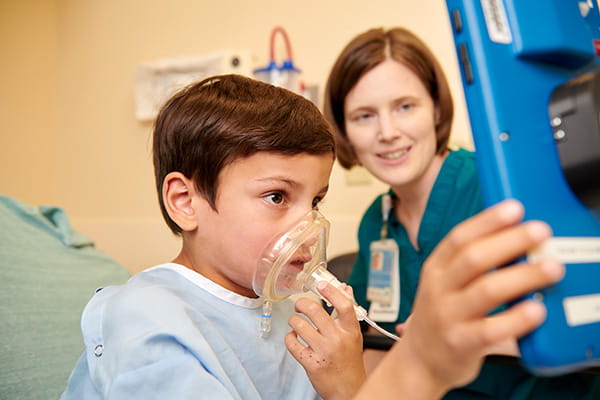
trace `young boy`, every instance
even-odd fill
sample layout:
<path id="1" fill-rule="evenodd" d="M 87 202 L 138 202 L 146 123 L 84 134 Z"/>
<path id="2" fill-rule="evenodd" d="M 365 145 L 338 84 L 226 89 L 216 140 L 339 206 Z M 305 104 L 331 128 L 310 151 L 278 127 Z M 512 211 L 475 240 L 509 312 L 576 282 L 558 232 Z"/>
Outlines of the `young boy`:
<path id="1" fill-rule="evenodd" d="M 338 318 L 332 320 L 318 303 L 303 297 L 294 304 L 288 300 L 273 303 L 271 334 L 265 338 L 259 332 L 262 302 L 252 289 L 252 276 L 265 245 L 320 203 L 326 195 L 335 152 L 332 130 L 312 103 L 286 90 L 240 76 L 226 75 L 204 80 L 177 93 L 162 109 L 155 124 L 153 150 L 156 182 L 161 210 L 170 230 L 182 237 L 182 249 L 172 262 L 152 267 L 132 277 L 125 285 L 103 288 L 92 298 L 81 316 L 85 350 L 75 368 L 62 399 L 181 399 L 190 398 L 229 399 L 324 399 L 372 398 L 405 393 L 415 398 L 415 386 L 422 398 L 433 399 L 451 387 L 474 378 L 487 349 L 502 340 L 526 333 L 543 321 L 543 306 L 531 302 L 517 306 L 490 320 L 485 317 L 486 312 L 505 301 L 560 279 L 561 266 L 549 263 L 505 270 L 484 276 L 484 272 L 540 244 L 550 234 L 546 226 L 538 223 L 518 225 L 523 213 L 518 204 L 510 203 L 493 208 L 456 229 L 432 256 L 424 275 L 415 311 L 404 336 L 358 394 L 365 379 L 360 331 L 351 302 L 331 285 L 319 288 L 338 311 Z M 410 361 L 410 370 L 401 366 Z"/>

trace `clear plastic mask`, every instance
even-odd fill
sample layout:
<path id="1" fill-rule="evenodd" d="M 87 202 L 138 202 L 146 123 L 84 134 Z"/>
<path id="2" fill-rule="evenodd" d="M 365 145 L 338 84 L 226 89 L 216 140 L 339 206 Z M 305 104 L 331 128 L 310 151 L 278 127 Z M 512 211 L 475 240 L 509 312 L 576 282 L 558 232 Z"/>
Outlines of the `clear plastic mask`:
<path id="1" fill-rule="evenodd" d="M 265 249 L 258 263 L 253 280 L 253 289 L 260 296 L 268 300 L 279 301 L 291 295 L 309 290 L 315 284 L 313 274 L 320 269 L 326 269 L 326 246 L 328 241 L 329 229 L 330 224 L 317 210 L 312 210 L 289 230 L 271 241 Z"/>
<path id="2" fill-rule="evenodd" d="M 253 288 L 256 294 L 263 298 L 263 312 L 260 329 L 262 337 L 268 337 L 271 327 L 271 302 L 285 299 L 291 295 L 311 291 L 327 302 L 318 289 L 319 282 L 325 282 L 331 284 L 353 301 L 353 297 L 344 290 L 346 286 L 327 270 L 326 246 L 328 241 L 330 223 L 318 211 L 312 210 L 286 232 L 272 240 L 264 250 L 253 276 Z M 366 310 L 355 303 L 354 307 L 357 318 L 365 321 L 382 333 L 396 340 L 398 337 L 384 330 L 368 318 Z"/>

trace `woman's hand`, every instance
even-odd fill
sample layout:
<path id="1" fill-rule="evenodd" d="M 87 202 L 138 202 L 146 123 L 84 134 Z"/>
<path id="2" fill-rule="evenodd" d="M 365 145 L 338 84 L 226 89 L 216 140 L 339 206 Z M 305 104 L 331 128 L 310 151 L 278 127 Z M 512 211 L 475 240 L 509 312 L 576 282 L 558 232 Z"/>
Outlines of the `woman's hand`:
<path id="1" fill-rule="evenodd" d="M 404 396 L 414 399 L 432 399 L 441 397 L 446 391 L 469 382 L 477 376 L 484 358 L 502 344 L 513 341 L 540 325 L 545 318 L 546 310 L 542 303 L 532 300 L 524 300 L 494 315 L 487 314 L 499 306 L 559 281 L 564 275 L 564 265 L 548 260 L 533 263 L 522 262 L 503 268 L 496 267 L 505 265 L 535 249 L 551 236 L 551 230 L 546 224 L 538 221 L 521 222 L 524 212 L 520 202 L 509 200 L 486 210 L 456 226 L 437 247 L 423 266 L 418 290 L 409 323 L 404 326 L 402 340 L 395 344 L 375 370 L 357 398 L 389 399 Z"/>
<path id="2" fill-rule="evenodd" d="M 564 273 L 564 266 L 552 261 L 544 261 L 537 263 L 520 263 L 504 268 L 494 268 L 506 264 L 534 249 L 551 236 L 551 229 L 545 224 L 536 220 L 519 224 L 523 216 L 523 207 L 517 201 L 508 201 L 489 209 L 457 226 L 438 246 L 423 266 L 421 281 L 410 323 L 406 330 L 404 337 L 417 352 L 434 377 L 450 387 L 466 384 L 476 377 L 484 357 L 500 344 L 520 337 L 539 325 L 545 318 L 545 308 L 541 303 L 531 300 L 523 301 L 499 313 L 487 316 L 490 311 L 516 298 L 560 280 Z"/>

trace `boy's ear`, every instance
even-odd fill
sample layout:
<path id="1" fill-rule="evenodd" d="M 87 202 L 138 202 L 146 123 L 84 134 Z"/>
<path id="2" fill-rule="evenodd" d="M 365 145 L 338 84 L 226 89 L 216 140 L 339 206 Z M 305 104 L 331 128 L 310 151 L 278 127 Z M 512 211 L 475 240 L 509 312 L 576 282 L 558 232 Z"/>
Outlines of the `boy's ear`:
<path id="1" fill-rule="evenodd" d="M 172 220 L 184 231 L 194 231 L 198 226 L 198 218 L 197 214 L 199 210 L 198 198 L 194 183 L 180 172 L 170 172 L 164 179 L 162 187 L 162 195 L 164 204 L 167 212 Z"/>

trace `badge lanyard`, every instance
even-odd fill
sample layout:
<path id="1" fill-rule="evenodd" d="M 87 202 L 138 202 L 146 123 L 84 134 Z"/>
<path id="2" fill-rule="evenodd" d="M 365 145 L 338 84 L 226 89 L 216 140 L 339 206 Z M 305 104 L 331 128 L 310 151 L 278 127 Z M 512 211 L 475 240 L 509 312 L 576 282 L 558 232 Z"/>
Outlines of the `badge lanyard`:
<path id="1" fill-rule="evenodd" d="M 389 216 L 392 209 L 392 200 L 390 194 L 385 194 L 382 198 L 382 223 L 381 236 L 380 240 L 372 242 L 370 246 L 370 260 L 369 275 L 367 293 L 367 298 L 371 303 L 369 310 L 369 317 L 375 321 L 382 322 L 393 322 L 397 320 L 400 304 L 399 254 L 399 249 L 397 244 L 394 239 L 387 239 L 388 230 Z"/>

